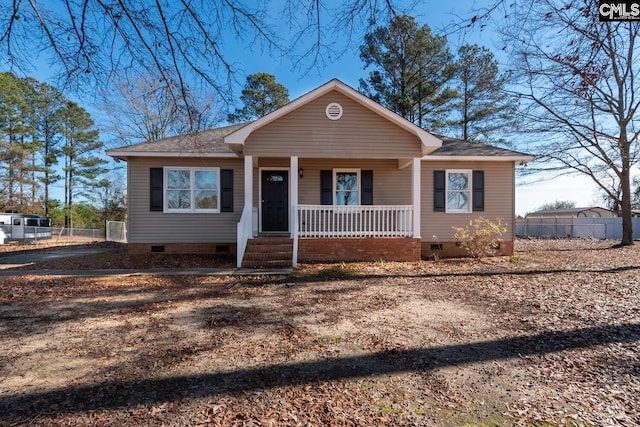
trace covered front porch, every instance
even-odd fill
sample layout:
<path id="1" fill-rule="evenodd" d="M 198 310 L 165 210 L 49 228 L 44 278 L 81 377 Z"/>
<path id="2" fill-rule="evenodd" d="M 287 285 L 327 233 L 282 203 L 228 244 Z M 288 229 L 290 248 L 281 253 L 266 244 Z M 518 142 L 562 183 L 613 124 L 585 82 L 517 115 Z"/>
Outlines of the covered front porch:
<path id="1" fill-rule="evenodd" d="M 293 247 L 291 265 L 295 267 L 299 261 L 325 261 L 389 259 L 420 259 L 420 201 L 421 164 L 420 158 L 406 159 L 326 159 L 290 157 L 273 158 L 244 155 L 244 206 L 241 218 L 237 226 L 237 265 L 242 266 L 248 241 L 258 236 L 290 237 Z"/>

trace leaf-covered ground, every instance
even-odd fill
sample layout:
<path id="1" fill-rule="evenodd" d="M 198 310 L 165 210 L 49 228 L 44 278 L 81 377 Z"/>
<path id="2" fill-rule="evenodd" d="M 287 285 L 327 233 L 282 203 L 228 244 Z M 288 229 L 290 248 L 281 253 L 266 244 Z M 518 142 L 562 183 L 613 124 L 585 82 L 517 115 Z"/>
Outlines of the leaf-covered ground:
<path id="1" fill-rule="evenodd" d="M 614 241 L 569 240 L 561 241 L 518 241 L 516 256 L 494 258 L 478 263 L 467 260 L 445 260 L 414 263 L 370 263 L 302 266 L 289 277 L 126 276 L 85 277 L 21 276 L 0 278 L 0 425 L 230 425 L 234 426 L 383 425 L 449 426 L 470 425 L 640 425 L 640 247 L 613 248 Z M 96 267 L 103 258 L 64 260 L 77 269 Z M 105 255 L 111 264 L 122 265 L 133 261 L 121 253 Z M 165 262 L 175 266 L 177 257 L 152 259 L 154 268 Z"/>

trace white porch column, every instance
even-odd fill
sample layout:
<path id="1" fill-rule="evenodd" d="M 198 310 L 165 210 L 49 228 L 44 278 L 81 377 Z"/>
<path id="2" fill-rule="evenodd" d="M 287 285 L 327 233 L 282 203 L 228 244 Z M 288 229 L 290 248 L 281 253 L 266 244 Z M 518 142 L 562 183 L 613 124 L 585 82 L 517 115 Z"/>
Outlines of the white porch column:
<path id="1" fill-rule="evenodd" d="M 298 205 L 299 185 L 299 169 L 298 156 L 291 156 L 290 161 L 290 169 L 291 173 L 290 182 L 290 199 L 289 203 L 290 207 Z M 290 220 L 290 224 L 293 224 L 292 217 Z M 290 229 L 293 230 L 293 228 Z"/>
<path id="2" fill-rule="evenodd" d="M 291 156 L 290 161 L 290 190 L 289 213 L 290 211 L 289 225 L 291 236 L 293 240 L 293 251 L 292 266 L 297 268 L 298 237 L 297 207 L 299 202 L 299 171 L 298 156 Z"/>
<path id="3" fill-rule="evenodd" d="M 412 161 L 412 170 L 411 174 L 412 178 L 412 186 L 411 184 L 412 194 L 411 200 L 413 207 L 413 238 L 421 238 L 421 158 L 414 158 Z"/>
<path id="4" fill-rule="evenodd" d="M 251 214 L 253 207 L 253 156 L 247 154 L 244 158 L 244 209 L 248 209 Z"/>

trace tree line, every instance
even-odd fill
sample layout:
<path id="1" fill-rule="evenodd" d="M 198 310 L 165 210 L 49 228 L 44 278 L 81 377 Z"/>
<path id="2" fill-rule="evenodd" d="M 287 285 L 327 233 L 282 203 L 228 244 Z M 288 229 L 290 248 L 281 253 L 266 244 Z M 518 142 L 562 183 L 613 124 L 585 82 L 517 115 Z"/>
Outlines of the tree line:
<path id="1" fill-rule="evenodd" d="M 32 70 L 33 51 L 48 53 L 68 87 L 110 87 L 115 80 L 150 73 L 166 84 L 174 80 L 181 99 L 188 100 L 188 82 L 194 81 L 207 86 L 228 103 L 230 89 L 239 74 L 228 53 L 243 39 L 248 50 L 255 46 L 286 57 L 296 67 L 323 66 L 334 53 L 338 41 L 350 47 L 361 28 L 367 35 L 360 53 L 366 64 L 377 67 L 361 84 L 361 89 L 384 105 L 432 131 L 452 125 L 448 121 L 464 122 L 485 110 L 473 108 L 473 86 L 462 83 L 455 89 L 445 82 L 456 72 L 449 64 L 446 43 L 405 15 L 415 7 L 415 2 L 364 0 L 283 2 L 279 15 L 274 13 L 271 3 L 213 2 L 103 2 L 61 0 L 63 7 L 52 3 L 16 2 L 0 10 L 0 57 L 15 69 Z M 511 106 L 515 108 L 519 148 L 536 154 L 539 160 L 527 170 L 549 174 L 575 173 L 588 175 L 623 216 L 623 245 L 633 244 L 631 216 L 634 177 L 640 160 L 639 91 L 639 21 L 601 22 L 596 1 L 560 2 L 553 0 L 518 2 L 494 0 L 484 9 L 473 11 L 457 23 L 455 31 L 492 26 L 501 34 L 512 73 L 517 85 L 510 87 L 511 103 L 501 104 L 508 97 L 500 97 L 494 102 L 509 119 Z M 458 133 L 467 139 L 484 138 L 485 130 L 474 131 L 460 123 Z M 459 107 L 457 120 L 446 116 L 445 104 Z M 484 53 L 472 50 L 458 53 L 458 64 L 465 54 L 477 59 Z M 276 30 L 286 23 L 290 37 L 281 37 Z M 432 40 L 422 45 L 427 51 L 414 48 L 414 40 Z M 488 120 L 485 125 L 489 127 L 500 121 Z M 454 98 L 451 88 L 461 94 Z"/>
<path id="2" fill-rule="evenodd" d="M 108 161 L 101 157 L 104 146 L 100 139 L 99 132 L 89 113 L 76 103 L 66 98 L 56 87 L 32 78 L 20 78 L 9 72 L 2 72 L 0 76 L 0 211 L 10 210 L 29 213 L 39 213 L 54 217 L 56 225 L 68 227 L 85 227 L 88 220 L 92 225 L 103 223 L 94 217 L 123 216 L 124 195 L 109 176 Z M 63 188 L 63 200 L 54 199 L 52 195 L 54 186 Z M 99 213 L 93 212 L 89 215 L 91 204 Z M 83 202 L 76 208 L 78 200 Z"/>
<path id="3" fill-rule="evenodd" d="M 521 149 L 535 153 L 539 160 L 527 170 L 553 176 L 569 172 L 589 176 L 600 190 L 605 205 L 619 213 L 623 220 L 622 245 L 633 244 L 632 209 L 639 209 L 640 179 L 637 174 L 640 155 L 639 93 L 640 51 L 640 22 L 600 22 L 596 3 L 582 2 L 557 3 L 552 0 L 542 0 L 533 4 L 512 4 L 505 8 L 504 19 L 499 24 L 511 68 L 509 73 L 499 73 L 496 60 L 488 49 L 471 45 L 461 46 L 456 59 L 451 53 L 445 37 L 433 34 L 427 25 L 421 26 L 409 15 L 396 15 L 387 25 L 379 26 L 366 34 L 360 49 L 360 57 L 367 67 L 373 68 L 368 77 L 360 80 L 360 90 L 374 100 L 431 132 L 443 131 L 468 140 L 496 142 L 495 137 L 506 134 L 516 135 Z M 499 0 L 485 12 L 470 19 L 469 27 L 480 21 L 484 27 L 505 4 Z"/>
<path id="4" fill-rule="evenodd" d="M 450 136 L 481 142 L 505 143 L 504 136 L 513 130 L 516 107 L 514 100 L 504 95 L 510 74 L 500 72 L 496 58 L 490 50 L 484 47 L 466 44 L 459 48 L 456 55 L 452 53 L 445 35 L 434 34 L 428 25 L 419 25 L 414 17 L 406 15 L 400 15 L 391 19 L 387 25 L 379 26 L 365 35 L 363 43 L 360 47 L 360 57 L 366 68 L 372 68 L 367 78 L 360 80 L 360 91 L 400 115 L 433 133 L 445 132 Z"/>
<path id="5" fill-rule="evenodd" d="M 486 47 L 466 44 L 460 47 L 454 56 L 445 36 L 434 34 L 428 25 L 419 25 L 413 16 L 399 15 L 391 19 L 388 24 L 376 27 L 364 36 L 364 40 L 359 48 L 361 60 L 370 71 L 368 77 L 360 79 L 358 89 L 370 98 L 419 126 L 433 133 L 442 133 L 465 140 L 506 144 L 505 135 L 512 132 L 515 125 L 516 102 L 506 95 L 506 87 L 509 82 L 509 73 L 500 73 L 496 56 Z M 256 73 L 248 76 L 240 99 L 244 105 L 228 116 L 228 121 L 235 123 L 256 119 L 284 105 L 289 101 L 287 88 L 275 80 L 275 76 L 267 73 Z"/>

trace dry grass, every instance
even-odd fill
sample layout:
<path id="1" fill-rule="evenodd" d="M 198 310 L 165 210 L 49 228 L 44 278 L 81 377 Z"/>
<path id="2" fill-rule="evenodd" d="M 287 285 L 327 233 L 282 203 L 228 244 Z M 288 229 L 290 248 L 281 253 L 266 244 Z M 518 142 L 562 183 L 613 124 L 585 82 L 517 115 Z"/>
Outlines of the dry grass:
<path id="1" fill-rule="evenodd" d="M 614 241 L 518 241 L 516 256 L 492 258 L 480 263 L 456 259 L 414 263 L 370 263 L 302 266 L 290 278 L 178 276 L 76 278 L 29 276 L 2 279 L 0 287 L 0 425 L 422 425 L 427 426 L 492 425 L 640 425 L 640 311 L 640 247 L 612 248 Z"/>

